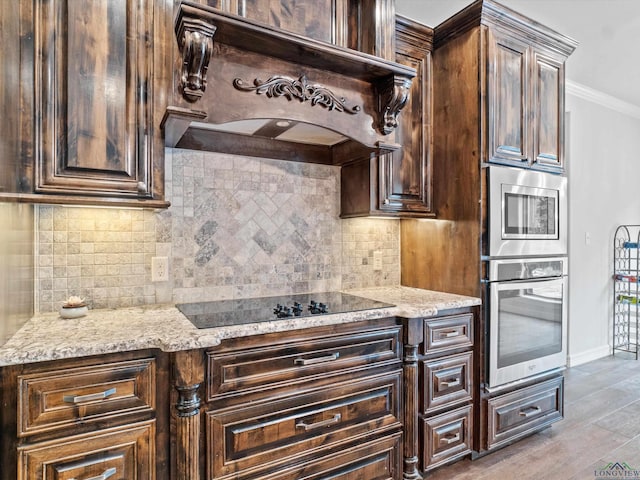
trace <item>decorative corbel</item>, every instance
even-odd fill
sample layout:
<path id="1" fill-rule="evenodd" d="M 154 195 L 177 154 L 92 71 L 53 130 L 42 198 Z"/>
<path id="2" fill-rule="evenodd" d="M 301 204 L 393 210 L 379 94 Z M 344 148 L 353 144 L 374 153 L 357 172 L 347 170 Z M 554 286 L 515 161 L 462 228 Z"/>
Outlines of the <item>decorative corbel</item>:
<path id="1" fill-rule="evenodd" d="M 390 134 L 398 125 L 398 115 L 407 103 L 412 82 L 410 77 L 398 75 L 391 75 L 378 85 L 378 93 L 379 111 L 381 116 L 380 129 L 384 135 Z"/>
<path id="2" fill-rule="evenodd" d="M 182 55 L 182 63 L 181 86 L 183 96 L 190 102 L 198 100 L 203 94 L 206 88 L 206 76 L 209 62 L 213 47 L 213 37 L 216 31 L 215 26 L 202 20 L 180 16 L 176 25 L 176 36 Z"/>

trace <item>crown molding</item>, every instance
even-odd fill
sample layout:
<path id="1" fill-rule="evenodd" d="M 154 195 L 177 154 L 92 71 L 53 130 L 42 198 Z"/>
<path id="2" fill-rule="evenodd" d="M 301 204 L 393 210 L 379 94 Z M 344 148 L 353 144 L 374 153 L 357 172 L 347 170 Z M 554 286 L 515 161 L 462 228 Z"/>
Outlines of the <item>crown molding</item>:
<path id="1" fill-rule="evenodd" d="M 637 119 L 640 119 L 640 107 L 584 85 L 567 79 L 566 82 L 566 93 L 573 95 L 577 97 L 602 106 Z"/>

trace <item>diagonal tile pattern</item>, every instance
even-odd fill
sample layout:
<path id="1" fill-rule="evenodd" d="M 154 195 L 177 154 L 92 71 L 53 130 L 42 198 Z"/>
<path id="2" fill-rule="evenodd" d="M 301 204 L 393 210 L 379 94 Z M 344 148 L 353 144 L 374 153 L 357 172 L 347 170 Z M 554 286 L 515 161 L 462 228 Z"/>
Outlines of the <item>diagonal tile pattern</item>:
<path id="1" fill-rule="evenodd" d="M 339 215 L 339 167 L 298 163 L 183 150 L 166 149 L 166 191 L 172 205 L 167 211 L 79 208 L 39 205 L 37 226 L 38 276 L 37 288 L 38 312 L 55 311 L 69 295 L 82 295 L 95 308 L 128 306 L 140 304 L 224 299 L 399 284 L 399 220 L 359 219 L 340 220 Z M 171 264 L 169 283 L 152 283 L 150 276 L 150 264 L 152 256 L 168 256 Z M 375 249 L 383 253 L 383 271 L 374 271 L 372 259 Z"/>

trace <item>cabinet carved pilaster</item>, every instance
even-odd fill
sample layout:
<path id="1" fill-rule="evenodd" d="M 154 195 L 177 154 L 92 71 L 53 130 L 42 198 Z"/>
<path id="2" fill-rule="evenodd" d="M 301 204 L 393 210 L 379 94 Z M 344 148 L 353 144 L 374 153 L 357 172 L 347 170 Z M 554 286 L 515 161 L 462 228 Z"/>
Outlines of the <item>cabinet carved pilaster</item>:
<path id="1" fill-rule="evenodd" d="M 419 382 L 418 346 L 423 342 L 423 334 L 420 318 L 404 320 L 404 353 L 403 360 L 404 382 L 404 432 L 405 436 L 404 445 L 403 480 L 419 480 L 423 478 L 419 471 L 418 465 L 419 461 L 419 434 L 418 421 L 420 381 Z"/>
<path id="2" fill-rule="evenodd" d="M 201 402 L 198 395 L 198 391 L 200 384 L 185 386 L 175 386 L 178 393 L 178 401 L 176 405 L 176 428 L 177 432 L 176 453 L 176 462 L 177 470 L 183 479 L 195 479 L 199 478 L 199 471 L 198 460 L 200 456 L 199 440 L 200 432 L 200 410 Z"/>
<path id="3" fill-rule="evenodd" d="M 404 448 L 404 461 L 403 480 L 417 480 L 422 478 L 418 471 L 418 453 L 417 449 L 418 441 L 418 436 L 417 419 L 414 413 L 417 411 L 419 399 L 418 383 L 418 366 L 417 345 L 404 345 L 405 353 L 403 358 L 404 366 L 405 399 L 404 424 L 405 439 Z"/>
<path id="4" fill-rule="evenodd" d="M 173 365 L 173 377 L 172 381 L 175 391 L 174 411 L 172 425 L 175 430 L 174 459 L 171 478 L 179 480 L 198 480 L 202 478 L 203 465 L 200 449 L 201 427 L 201 399 L 199 393 L 200 386 L 204 378 L 204 363 L 201 351 L 176 352 Z"/>

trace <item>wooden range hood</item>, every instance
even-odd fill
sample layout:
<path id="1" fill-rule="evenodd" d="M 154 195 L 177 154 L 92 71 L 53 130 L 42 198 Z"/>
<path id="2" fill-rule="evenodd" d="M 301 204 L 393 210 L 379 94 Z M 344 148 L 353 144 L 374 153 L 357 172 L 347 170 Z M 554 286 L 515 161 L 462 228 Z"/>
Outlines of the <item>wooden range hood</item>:
<path id="1" fill-rule="evenodd" d="M 175 62 L 173 97 L 168 99 L 168 106 L 162 122 L 166 146 L 334 165 L 339 165 L 400 148 L 394 141 L 398 116 L 407 101 L 412 80 L 417 73 L 414 69 L 382 58 L 295 34 L 199 4 L 183 2 L 178 7 L 175 24 L 176 39 L 180 54 Z"/>

